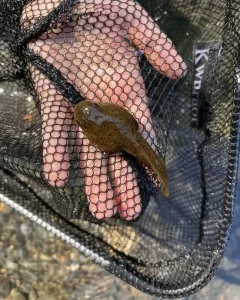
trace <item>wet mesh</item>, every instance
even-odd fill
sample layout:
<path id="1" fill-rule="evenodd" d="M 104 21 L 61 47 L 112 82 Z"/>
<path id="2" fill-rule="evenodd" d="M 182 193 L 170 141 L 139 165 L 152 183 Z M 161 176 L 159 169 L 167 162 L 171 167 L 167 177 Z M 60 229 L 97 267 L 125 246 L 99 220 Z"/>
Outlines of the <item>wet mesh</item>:
<path id="1" fill-rule="evenodd" d="M 144 292 L 157 296 L 178 297 L 192 293 L 205 285 L 210 279 L 223 254 L 231 225 L 236 177 L 238 145 L 239 95 L 239 15 L 240 3 L 235 0 L 164 1 L 90 0 L 81 1 L 65 0 L 0 0 L 0 160 L 1 164 L 0 199 L 69 243 L 111 272 Z M 122 107 L 129 112 L 137 127 L 131 134 L 124 133 L 125 127 L 129 128 L 129 122 L 121 123 L 112 137 L 109 130 L 120 121 L 110 118 L 105 128 L 97 118 L 92 119 L 98 126 L 87 135 L 84 131 L 85 121 L 81 129 L 74 117 L 74 111 L 77 104 L 84 101 L 91 103 L 111 103 Z M 162 194 L 162 182 L 157 177 L 156 170 L 146 165 L 149 160 L 156 167 L 151 150 L 165 161 L 168 177 L 169 198 Z M 121 140 L 121 145 L 114 154 L 104 150 L 114 139 Z M 104 137 L 102 145 L 90 141 L 94 138 Z M 111 116 L 114 106 L 107 111 Z"/>

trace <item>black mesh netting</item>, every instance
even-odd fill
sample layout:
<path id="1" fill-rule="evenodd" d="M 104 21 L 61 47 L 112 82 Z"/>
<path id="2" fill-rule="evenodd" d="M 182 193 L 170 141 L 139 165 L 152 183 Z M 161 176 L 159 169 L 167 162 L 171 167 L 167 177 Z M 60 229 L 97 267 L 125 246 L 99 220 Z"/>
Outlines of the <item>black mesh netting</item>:
<path id="1" fill-rule="evenodd" d="M 65 240 L 108 270 L 146 293 L 168 297 L 178 297 L 192 293 L 207 283 L 221 259 L 231 224 L 236 177 L 239 108 L 238 81 L 240 12 L 240 2 L 236 0 L 142 0 L 138 2 L 123 0 L 0 0 L 0 158 L 1 164 L 0 199 Z"/>

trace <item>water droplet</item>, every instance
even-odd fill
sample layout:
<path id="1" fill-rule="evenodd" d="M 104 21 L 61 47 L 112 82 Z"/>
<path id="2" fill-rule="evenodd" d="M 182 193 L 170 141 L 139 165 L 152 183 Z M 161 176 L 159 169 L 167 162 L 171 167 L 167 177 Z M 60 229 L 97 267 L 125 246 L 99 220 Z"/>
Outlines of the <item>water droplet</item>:
<path id="1" fill-rule="evenodd" d="M 165 15 L 169 12 L 166 11 L 164 11 L 163 14 Z"/>
<path id="2" fill-rule="evenodd" d="M 189 36 L 189 34 L 190 33 L 186 32 L 186 35 Z"/>
<path id="3" fill-rule="evenodd" d="M 0 88 L 0 93 L 3 93 L 4 91 L 4 89 L 2 88 Z"/>

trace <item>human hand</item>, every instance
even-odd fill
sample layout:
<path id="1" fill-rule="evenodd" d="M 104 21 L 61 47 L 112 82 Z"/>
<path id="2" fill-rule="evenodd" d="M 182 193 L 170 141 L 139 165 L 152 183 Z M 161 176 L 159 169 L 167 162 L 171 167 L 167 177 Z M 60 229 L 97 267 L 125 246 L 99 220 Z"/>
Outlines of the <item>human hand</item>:
<path id="1" fill-rule="evenodd" d="M 187 68 L 181 57 L 179 56 L 172 43 L 140 5 L 132 1 L 124 0 L 89 0 L 75 4 L 72 10 L 74 18 L 64 26 L 50 30 L 28 44 L 29 48 L 59 70 L 62 74 L 87 100 L 96 101 L 112 102 L 125 107 L 134 115 L 139 124 L 139 130 L 148 143 L 156 150 L 155 133 L 152 126 L 150 112 L 147 105 L 146 92 L 143 79 L 140 72 L 136 47 L 141 50 L 155 69 L 165 76 L 174 80 L 183 76 Z M 76 147 L 79 154 L 79 166 L 84 172 L 85 191 L 89 202 L 89 208 L 92 214 L 98 219 L 110 218 L 118 211 L 122 219 L 129 220 L 136 219 L 141 210 L 141 200 L 136 178 L 132 169 L 124 159 L 118 155 L 109 156 L 99 151 L 91 145 L 73 119 L 74 108 L 36 67 L 31 67 L 33 81 L 41 103 L 44 174 L 51 185 L 58 187 L 64 187 L 68 180 L 70 166 L 69 162 L 68 141 L 69 132 L 73 130 L 76 134 Z M 59 0 L 34 0 L 27 5 L 23 11 L 22 26 L 26 27 L 30 24 L 36 22 L 38 17 L 45 16 L 54 8 L 59 5 Z M 112 180 L 114 186 L 110 185 Z"/>

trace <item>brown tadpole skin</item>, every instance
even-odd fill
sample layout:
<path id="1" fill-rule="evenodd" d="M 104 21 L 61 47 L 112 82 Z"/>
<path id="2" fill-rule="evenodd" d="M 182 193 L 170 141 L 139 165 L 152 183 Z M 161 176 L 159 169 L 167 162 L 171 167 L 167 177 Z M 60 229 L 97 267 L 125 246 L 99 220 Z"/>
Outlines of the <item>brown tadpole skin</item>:
<path id="1" fill-rule="evenodd" d="M 127 152 L 137 158 L 139 162 L 150 170 L 154 175 L 157 181 L 161 184 L 161 188 L 164 195 L 168 197 L 168 180 L 167 171 L 163 159 L 155 152 L 138 131 L 138 123 L 131 113 L 124 108 L 114 103 L 98 103 L 85 100 L 79 103 L 75 108 L 74 114 L 75 120 L 80 127 L 81 127 L 84 134 L 89 140 L 91 144 L 101 151 L 111 154 L 120 153 L 124 151 Z"/>

